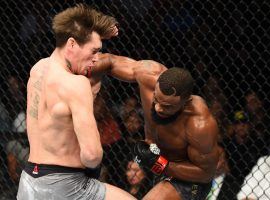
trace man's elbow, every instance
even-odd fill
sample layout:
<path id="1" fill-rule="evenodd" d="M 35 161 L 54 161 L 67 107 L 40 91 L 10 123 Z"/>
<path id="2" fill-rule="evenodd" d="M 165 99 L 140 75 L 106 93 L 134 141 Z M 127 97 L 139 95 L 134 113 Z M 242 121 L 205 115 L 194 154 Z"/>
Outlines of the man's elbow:
<path id="1" fill-rule="evenodd" d="M 203 181 L 205 183 L 209 183 L 213 180 L 215 176 L 215 172 L 210 172 L 208 173 L 207 174 L 204 178 Z"/>
<path id="2" fill-rule="evenodd" d="M 103 155 L 103 151 L 102 148 L 94 150 L 90 151 L 92 150 L 87 150 L 81 151 L 81 161 L 84 166 L 88 168 L 95 168 L 101 163 Z"/>
<path id="3" fill-rule="evenodd" d="M 202 182 L 207 183 L 211 182 L 215 177 L 216 171 L 216 167 L 213 166 L 213 167 L 206 169 L 205 172 L 204 179 L 203 177 Z"/>

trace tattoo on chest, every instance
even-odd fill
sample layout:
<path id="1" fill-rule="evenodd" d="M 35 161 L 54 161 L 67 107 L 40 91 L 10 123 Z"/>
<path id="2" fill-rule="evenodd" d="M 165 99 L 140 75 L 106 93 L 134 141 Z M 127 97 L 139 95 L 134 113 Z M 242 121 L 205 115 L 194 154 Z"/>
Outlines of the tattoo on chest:
<path id="1" fill-rule="evenodd" d="M 29 115 L 34 118 L 37 119 L 38 117 L 38 108 L 40 100 L 40 94 L 42 90 L 42 85 L 44 77 L 44 75 L 45 71 L 43 69 L 42 72 L 40 76 L 38 78 L 33 84 L 32 93 L 31 91 L 30 98 L 31 100 L 30 104 Z"/>

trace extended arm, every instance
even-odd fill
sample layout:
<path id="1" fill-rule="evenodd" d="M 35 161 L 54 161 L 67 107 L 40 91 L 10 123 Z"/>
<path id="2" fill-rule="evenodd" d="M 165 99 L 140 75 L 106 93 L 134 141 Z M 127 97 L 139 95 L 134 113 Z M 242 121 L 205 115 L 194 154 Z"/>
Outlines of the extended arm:
<path id="1" fill-rule="evenodd" d="M 183 180 L 197 182 L 201 182 L 206 183 L 211 181 L 214 177 L 219 157 L 218 145 L 216 141 L 218 130 L 215 120 L 210 116 L 206 119 L 206 121 L 199 125 L 192 122 L 187 126 L 193 127 L 189 129 L 188 138 L 189 144 L 188 149 L 188 153 L 189 161 L 179 162 L 169 162 L 164 174 Z"/>
<path id="2" fill-rule="evenodd" d="M 100 54 L 99 56 L 99 60 L 96 65 L 98 65 L 96 67 L 99 71 L 104 72 L 118 79 L 126 81 L 136 81 L 134 71 L 136 66 L 137 68 L 138 66 L 138 62 L 135 60 L 128 57 L 123 56 L 119 56 L 107 53 L 103 54 Z"/>
<path id="3" fill-rule="evenodd" d="M 131 58 L 123 56 L 119 56 L 107 53 L 105 54 L 100 54 L 99 56 L 99 60 L 96 67 L 99 71 L 103 71 L 116 78 L 125 81 L 131 81 L 129 82 L 138 81 L 144 81 L 146 82 L 152 79 L 152 77 L 158 75 L 163 71 L 167 69 L 165 66 L 155 61 L 151 60 L 143 60 L 137 61 Z"/>
<path id="4" fill-rule="evenodd" d="M 148 123 L 145 123 L 144 127 L 145 135 L 145 142 L 149 143 L 147 144 L 156 143 L 153 141 L 155 141 L 152 134 L 150 129 Z"/>

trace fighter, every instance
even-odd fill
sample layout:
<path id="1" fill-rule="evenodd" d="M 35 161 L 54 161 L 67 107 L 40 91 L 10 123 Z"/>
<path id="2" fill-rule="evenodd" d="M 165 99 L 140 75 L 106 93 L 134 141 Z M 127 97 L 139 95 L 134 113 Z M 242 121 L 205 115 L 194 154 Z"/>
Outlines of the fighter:
<path id="1" fill-rule="evenodd" d="M 82 3 L 58 13 L 53 19 L 53 30 L 55 34 L 56 43 L 56 47 L 50 56 L 42 59 L 35 64 L 31 70 L 27 86 L 27 131 L 30 147 L 30 153 L 28 161 L 21 175 L 17 197 L 18 200 L 47 199 L 91 199 L 95 200 L 114 199 L 136 199 L 128 193 L 114 186 L 101 182 L 92 174 L 87 173 L 87 168 L 95 168 L 99 166 L 102 159 L 103 153 L 99 134 L 93 112 L 93 104 L 94 98 L 100 86 L 99 79 L 89 79 L 89 72 L 98 60 L 98 55 L 102 45 L 102 39 L 118 34 L 115 18 L 105 15 Z"/>
<path id="2" fill-rule="evenodd" d="M 157 62 L 150 60 L 145 60 L 137 61 L 130 58 L 108 54 L 102 54 L 94 70 L 107 71 L 117 73 L 118 77 L 132 81 L 136 81 L 140 89 L 140 96 L 144 112 L 145 124 L 145 141 L 138 141 L 134 148 L 135 160 L 141 167 L 146 168 L 157 174 L 160 180 L 146 195 L 143 200 L 163 200 L 167 199 L 174 200 L 204 200 L 211 189 L 211 182 L 214 177 L 219 157 L 217 138 L 219 131 L 216 120 L 210 112 L 203 98 L 192 94 L 194 81 L 190 73 L 186 69 L 173 67 L 168 69 L 163 65 Z"/>

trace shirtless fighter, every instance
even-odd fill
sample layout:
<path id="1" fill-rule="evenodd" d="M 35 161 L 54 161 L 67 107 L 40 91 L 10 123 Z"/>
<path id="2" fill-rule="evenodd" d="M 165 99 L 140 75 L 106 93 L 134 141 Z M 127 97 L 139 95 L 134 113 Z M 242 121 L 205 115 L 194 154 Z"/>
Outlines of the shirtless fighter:
<path id="1" fill-rule="evenodd" d="M 101 56 L 98 67 L 124 69 L 130 80 L 137 80 L 140 90 L 140 95 L 144 112 L 145 122 L 145 141 L 138 141 L 134 148 L 135 160 L 140 166 L 151 170 L 160 177 L 160 182 L 152 188 L 144 198 L 146 200 L 204 200 L 211 188 L 211 181 L 214 176 L 219 157 L 218 147 L 217 143 L 218 127 L 214 118 L 211 114 L 204 100 L 200 97 L 192 94 L 194 80 L 188 71 L 181 68 L 172 68 L 168 69 L 161 64 L 154 61 L 146 60 L 138 61 L 125 57 L 107 54 Z"/>
<path id="2" fill-rule="evenodd" d="M 125 200 L 136 199 L 126 192 L 109 184 L 102 183 L 93 177 L 86 176 L 86 168 L 94 168 L 98 166 L 102 159 L 103 151 L 101 145 L 100 138 L 93 112 L 93 100 L 100 87 L 100 81 L 91 78 L 91 85 L 88 77 L 91 69 L 98 60 L 98 52 L 101 48 L 102 44 L 101 39 L 116 35 L 118 30 L 116 26 L 116 20 L 84 5 L 80 4 L 74 7 L 69 8 L 56 15 L 53 20 L 53 29 L 55 33 L 56 47 L 50 57 L 42 59 L 31 69 L 30 76 L 27 86 L 27 130 L 30 147 L 30 154 L 28 162 L 21 175 L 17 197 L 18 200 L 60 200 L 89 199 L 94 200 L 113 199 Z"/>

